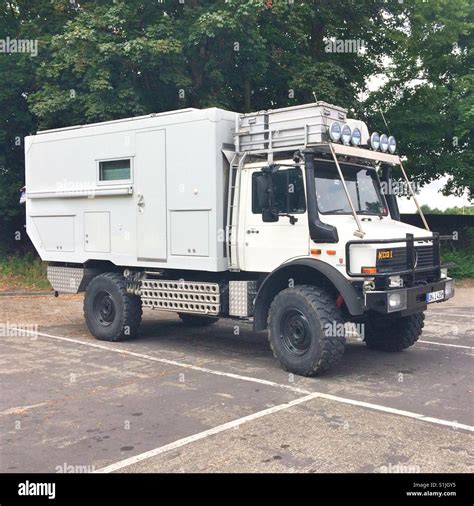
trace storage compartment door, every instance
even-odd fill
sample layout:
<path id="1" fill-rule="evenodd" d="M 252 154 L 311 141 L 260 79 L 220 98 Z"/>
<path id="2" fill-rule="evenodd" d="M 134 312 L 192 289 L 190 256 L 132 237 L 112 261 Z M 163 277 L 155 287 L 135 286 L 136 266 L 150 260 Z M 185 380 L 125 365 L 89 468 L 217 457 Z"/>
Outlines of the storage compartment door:
<path id="1" fill-rule="evenodd" d="M 140 132 L 136 134 L 136 154 L 134 163 L 135 199 L 137 218 L 137 261 L 164 261 L 167 257 L 166 205 L 166 168 L 165 145 L 165 130 L 156 130 L 152 131 Z"/>
<path id="2" fill-rule="evenodd" d="M 110 253 L 110 212 L 84 212 L 84 252 L 95 252 Z"/>
<path id="3" fill-rule="evenodd" d="M 74 252 L 74 215 L 69 216 L 33 216 L 32 219 L 37 231 L 41 242 L 41 246 L 45 251 L 68 252 Z"/>
<path id="4" fill-rule="evenodd" d="M 175 256 L 194 256 L 209 257 L 209 211 L 197 211 L 171 211 L 170 215 L 171 237 L 171 255 Z"/>

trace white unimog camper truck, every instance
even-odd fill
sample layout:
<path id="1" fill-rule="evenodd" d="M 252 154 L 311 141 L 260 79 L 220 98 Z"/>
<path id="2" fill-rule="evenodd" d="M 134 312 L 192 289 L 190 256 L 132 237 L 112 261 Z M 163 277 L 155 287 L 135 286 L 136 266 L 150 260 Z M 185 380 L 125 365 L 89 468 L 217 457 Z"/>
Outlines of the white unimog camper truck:
<path id="1" fill-rule="evenodd" d="M 390 187 L 392 167 L 398 165 L 407 179 L 392 136 L 370 134 L 364 122 L 348 118 L 346 110 L 320 101 L 312 104 L 246 114 L 239 114 L 214 108 L 202 110 L 192 109 L 45 131 L 25 138 L 27 232 L 43 260 L 48 262 L 48 278 L 55 292 L 75 293 L 85 291 L 84 312 L 88 328 L 96 338 L 115 342 L 138 333 L 143 307 L 176 312 L 187 325 L 210 325 L 222 317 L 252 320 L 255 331 L 268 328 L 271 348 L 283 367 L 296 374 L 313 375 L 337 363 L 345 348 L 345 322 L 365 323 L 364 340 L 370 348 L 397 352 L 414 344 L 422 332 L 426 304 L 452 298 L 455 286 L 440 263 L 439 234 L 400 222 L 396 197 L 381 190 L 381 182 Z"/>

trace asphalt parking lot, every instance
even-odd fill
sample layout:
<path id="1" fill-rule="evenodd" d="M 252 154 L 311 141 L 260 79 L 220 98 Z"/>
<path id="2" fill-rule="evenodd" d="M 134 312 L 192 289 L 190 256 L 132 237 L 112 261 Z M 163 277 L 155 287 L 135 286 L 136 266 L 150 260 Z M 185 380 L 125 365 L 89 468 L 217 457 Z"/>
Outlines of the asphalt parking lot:
<path id="1" fill-rule="evenodd" d="M 0 472 L 453 472 L 474 471 L 474 404 L 473 400 L 474 316 L 472 305 L 474 288 L 458 288 L 455 299 L 429 308 L 422 338 L 413 348 L 395 355 L 370 350 L 356 337 L 349 339 L 343 361 L 338 367 L 317 378 L 296 377 L 281 370 L 273 358 L 264 333 L 252 333 L 250 324 L 224 321 L 208 328 L 186 328 L 174 314 L 145 310 L 141 336 L 131 342 L 109 343 L 95 340 L 88 332 L 82 317 L 82 295 L 54 297 L 50 295 L 0 296 L 1 351 L 0 358 L 1 393 L 0 400 Z M 14 335 L 16 326 L 31 330 L 24 335 Z"/>

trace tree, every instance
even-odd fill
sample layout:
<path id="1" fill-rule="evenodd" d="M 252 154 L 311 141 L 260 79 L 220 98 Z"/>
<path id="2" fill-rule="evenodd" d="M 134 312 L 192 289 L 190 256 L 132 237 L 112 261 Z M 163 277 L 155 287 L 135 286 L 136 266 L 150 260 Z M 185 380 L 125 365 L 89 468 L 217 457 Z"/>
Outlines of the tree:
<path id="1" fill-rule="evenodd" d="M 474 215 L 474 206 L 457 207 L 447 208 L 445 210 L 441 210 L 437 208 L 432 208 L 427 205 L 422 205 L 421 208 L 424 214 L 435 214 L 440 215 L 438 214 L 451 215 Z"/>
<path id="2" fill-rule="evenodd" d="M 0 226 L 1 238 L 0 247 L 4 248 L 20 238 L 24 243 L 25 235 L 23 225 L 23 207 L 18 205 L 19 189 L 24 185 L 24 151 L 23 138 L 37 130 L 38 120 L 28 106 L 28 97 L 37 89 L 36 72 L 39 66 L 39 57 L 28 53 L 6 52 L 0 55 Z M 71 14 L 65 6 L 68 2 L 58 2 L 53 5 L 48 2 L 31 2 L 27 0 L 8 1 L 0 4 L 0 40 L 6 42 L 7 38 L 38 41 L 38 45 L 45 53 L 52 35 L 60 30 Z"/>
<path id="3" fill-rule="evenodd" d="M 447 173 L 452 177 L 445 191 L 460 192 L 463 187 L 474 187 L 472 139 L 473 108 L 472 46 L 469 0 L 458 0 L 454 10 L 451 0 L 399 2 L 300 0 L 187 0 L 183 3 L 173 0 L 149 2 L 144 0 L 81 0 L 10 0 L 0 5 L 0 37 L 13 37 L 39 40 L 39 52 L 37 58 L 26 54 L 0 54 L 0 108 L 2 115 L 0 126 L 0 215 L 17 229 L 23 220 L 22 209 L 17 206 L 18 190 L 23 184 L 23 137 L 40 129 L 87 123 L 187 107 L 221 107 L 242 112 L 311 102 L 315 98 L 346 107 L 357 117 L 368 120 L 372 129 L 387 130 L 378 109 L 383 111 L 403 153 L 408 155 L 407 168 L 424 183 Z M 369 77 L 387 72 L 387 82 L 377 93 L 367 93 L 367 82 Z M 337 42 L 355 42 L 355 50 L 337 51 Z"/>
<path id="4" fill-rule="evenodd" d="M 474 199 L 474 157 L 472 145 L 474 110 L 474 97 L 473 92 L 474 78 L 471 71 L 473 64 L 472 29 L 472 3 L 467 0 L 458 0 L 455 5 L 449 0 L 432 0 L 425 2 L 419 0 L 406 5 L 400 15 L 404 21 L 402 30 L 396 36 L 398 41 L 391 56 L 393 62 L 387 70 L 388 80 L 384 87 L 367 99 L 367 107 L 372 110 L 372 123 L 383 132 L 387 130 L 378 109 L 383 110 L 391 130 L 398 138 L 400 151 L 408 157 L 407 167 L 412 175 L 416 176 L 424 183 L 434 180 L 445 174 L 450 174 L 450 180 L 445 189 L 445 193 L 461 194 L 467 186 L 470 190 L 470 196 Z"/>

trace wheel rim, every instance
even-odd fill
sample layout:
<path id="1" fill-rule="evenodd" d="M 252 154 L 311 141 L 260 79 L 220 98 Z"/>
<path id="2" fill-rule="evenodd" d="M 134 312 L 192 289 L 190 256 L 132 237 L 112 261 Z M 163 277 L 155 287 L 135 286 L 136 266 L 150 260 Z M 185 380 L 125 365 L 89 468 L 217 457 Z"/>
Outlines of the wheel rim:
<path id="1" fill-rule="evenodd" d="M 280 321 L 280 334 L 284 347 L 291 355 L 299 357 L 305 354 L 309 350 L 311 343 L 311 337 L 310 326 L 304 314 L 297 309 L 292 308 L 286 310 L 283 314 Z"/>
<path id="2" fill-rule="evenodd" d="M 110 293 L 109 292 L 101 291 L 95 296 L 93 304 L 93 312 L 96 319 L 101 325 L 106 326 L 110 326 L 113 322 L 115 317 L 116 311 L 115 304 Z"/>

